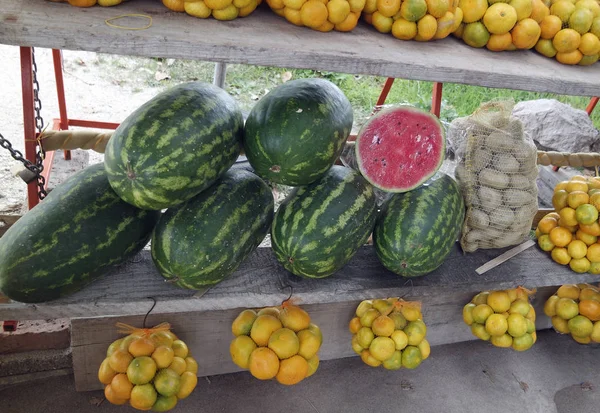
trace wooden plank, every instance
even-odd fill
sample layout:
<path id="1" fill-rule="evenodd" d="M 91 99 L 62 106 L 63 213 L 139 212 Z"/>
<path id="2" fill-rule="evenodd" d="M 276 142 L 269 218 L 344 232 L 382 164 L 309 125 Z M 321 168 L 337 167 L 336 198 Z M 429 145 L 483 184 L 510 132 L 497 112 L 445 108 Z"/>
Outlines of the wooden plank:
<path id="1" fill-rule="evenodd" d="M 0 214 L 0 238 L 17 220 L 21 218 L 21 216 L 19 215 L 10 215 Z"/>
<path id="2" fill-rule="evenodd" d="M 231 324 L 241 309 L 237 308 L 231 310 L 162 314 L 151 314 L 146 325 L 151 326 L 166 321 L 171 323 L 174 332 L 187 343 L 193 356 L 197 359 L 199 366 L 198 376 L 206 376 L 241 371 L 230 359 L 229 346 L 232 339 Z M 97 378 L 97 369 L 105 356 L 108 345 L 121 336 L 116 333 L 115 322 L 120 321 L 136 326 L 142 326 L 143 316 L 125 317 L 81 318 L 72 320 L 72 345 L 73 367 L 77 391 L 95 390 L 102 388 Z M 463 290 L 450 292 L 423 297 L 422 306 L 424 320 L 428 327 L 427 338 L 433 346 L 471 340 L 475 339 L 462 319 L 462 308 L 479 290 L 467 287 Z M 350 345 L 351 335 L 348 330 L 348 323 L 360 301 L 354 300 L 325 304 L 315 304 L 303 306 L 309 313 L 313 322 L 319 325 L 323 333 L 323 343 L 319 353 L 320 360 L 326 360 L 356 356 Z M 539 315 L 536 322 L 537 329 L 550 328 L 550 322 L 542 311 L 544 301 L 556 291 L 556 287 L 544 287 L 538 290 L 533 303 Z M 387 297 L 388 296 L 371 294 L 369 298 Z"/>
<path id="3" fill-rule="evenodd" d="M 535 215 L 533 220 L 532 223 L 532 227 L 533 229 L 537 228 L 537 226 L 540 220 L 546 215 L 554 211 L 554 208 L 540 208 Z"/>
<path id="4" fill-rule="evenodd" d="M 109 274 L 80 291 L 65 298 L 46 303 L 31 305 L 19 303 L 0 304 L 0 319 L 43 319 L 85 317 L 112 315 L 142 315 L 150 309 L 153 297 L 158 301 L 154 311 L 161 313 L 226 310 L 241 307 L 258 307 L 278 304 L 289 295 L 289 287 L 293 288 L 293 295 L 305 304 L 335 303 L 368 298 L 374 295 L 393 296 L 409 294 L 420 298 L 455 291 L 511 288 L 520 285 L 530 288 L 560 285 L 566 283 L 595 282 L 599 279 L 597 275 L 576 273 L 552 261 L 548 255 L 535 246 L 482 275 L 475 273 L 477 268 L 503 253 L 508 249 L 482 250 L 464 255 L 456 244 L 449 256 L 439 268 L 426 276 L 407 280 L 388 271 L 379 262 L 372 246 L 363 246 L 345 267 L 332 276 L 324 279 L 304 279 L 291 275 L 277 262 L 271 249 L 267 247 L 259 248 L 246 260 L 232 276 L 213 287 L 200 297 L 193 297 L 197 291 L 183 289 L 164 282 L 154 266 L 148 251 L 143 251 L 131 261 L 115 269 Z"/>
<path id="5" fill-rule="evenodd" d="M 72 50 L 84 50 L 115 54 L 204 60 L 208 61 L 322 70 L 356 74 L 366 74 L 397 78 L 435 81 L 586 96 L 600 96 L 600 66 L 574 67 L 559 64 L 532 51 L 494 53 L 486 50 L 471 48 L 454 38 L 425 43 L 399 41 L 390 35 L 381 34 L 361 21 L 356 29 L 350 33 L 333 32 L 323 33 L 294 26 L 264 7 L 247 17 L 228 22 L 222 22 L 211 19 L 198 19 L 183 13 L 172 13 L 156 0 L 140 0 L 127 2 L 115 7 L 76 8 L 65 4 L 43 1 L 0 0 L 0 44 L 25 45 Z M 133 31 L 115 29 L 105 24 L 105 19 L 128 13 L 142 13 L 153 17 L 150 29 Z M 146 24 L 146 20 L 132 24 L 138 26 Z"/>

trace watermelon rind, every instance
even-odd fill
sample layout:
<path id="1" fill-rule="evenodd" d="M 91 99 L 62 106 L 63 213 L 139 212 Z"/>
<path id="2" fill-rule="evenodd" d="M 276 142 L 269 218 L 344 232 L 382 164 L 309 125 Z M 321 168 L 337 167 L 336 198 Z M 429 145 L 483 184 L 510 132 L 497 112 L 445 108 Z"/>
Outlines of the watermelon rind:
<path id="1" fill-rule="evenodd" d="M 289 81 L 275 88 L 262 98 L 251 110 L 245 124 L 243 144 L 246 156 L 259 176 L 272 182 L 290 186 L 308 185 L 324 175 L 340 155 L 353 123 L 353 111 L 350 103 L 342 91 L 334 84 L 324 79 L 313 78 Z"/>
<path id="2" fill-rule="evenodd" d="M 111 185 L 122 199 L 141 209 L 160 210 L 177 205 L 191 198 L 210 186 L 229 169 L 240 153 L 243 130 L 243 119 L 241 111 L 234 99 L 222 89 L 204 82 L 187 82 L 173 87 L 159 94 L 138 108 L 121 123 L 107 144 L 105 155 L 105 165 Z"/>
<path id="3" fill-rule="evenodd" d="M 216 284 L 231 275 L 238 267 L 260 244 L 268 232 L 273 218 L 274 202 L 272 191 L 264 181 L 254 174 L 241 168 L 232 168 L 215 184 L 195 197 L 176 207 L 168 209 L 161 218 L 155 229 L 152 239 L 151 252 L 154 263 L 161 275 L 171 283 L 183 288 L 199 289 Z"/>
<path id="4" fill-rule="evenodd" d="M 376 198 L 372 187 L 358 172 L 346 167 L 336 165 L 329 170 L 325 176 L 307 186 L 295 188 L 280 206 L 276 212 L 271 231 L 272 248 L 278 261 L 291 273 L 306 278 L 322 278 L 332 275 L 344 266 L 367 240 L 372 231 L 377 215 Z"/>
<path id="5" fill-rule="evenodd" d="M 389 270 L 404 277 L 416 277 L 426 275 L 440 266 L 449 254 L 459 235 L 465 217 L 465 205 L 457 183 L 449 176 L 440 172 L 427 182 L 416 189 L 405 193 L 394 194 L 383 206 L 373 232 L 373 241 L 377 255 L 381 263 Z"/>
<path id="6" fill-rule="evenodd" d="M 72 176 L 52 190 L 46 198 L 17 221 L 0 239 L 0 291 L 12 300 L 28 303 L 46 302 L 67 296 L 79 290 L 106 273 L 114 266 L 123 262 L 137 253 L 147 244 L 160 215 L 158 211 L 141 210 L 121 200 L 111 188 L 103 164 L 99 163 L 88 167 Z"/>
<path id="7" fill-rule="evenodd" d="M 446 142 L 444 128 L 437 117 L 427 112 L 412 106 L 404 105 L 395 105 L 377 112 L 363 125 L 357 134 L 355 148 L 356 158 L 359 170 L 372 185 L 381 190 L 392 193 L 401 193 L 415 189 L 432 177 L 440 168 L 445 158 Z M 408 153 L 402 153 L 414 159 L 406 164 L 389 161 L 398 155 L 398 142 L 393 142 L 392 135 L 401 135 L 404 130 L 404 125 L 395 125 L 382 120 L 389 115 L 402 112 L 412 114 L 434 124 L 440 137 L 439 142 L 436 142 L 439 147 L 436 159 L 431 159 L 432 154 L 427 154 L 426 141 L 416 132 L 408 138 L 410 142 L 404 139 L 403 144 L 411 144 L 416 147 Z M 372 128 L 378 122 L 383 123 L 379 126 L 392 142 L 384 142 L 383 156 L 379 159 L 366 149 L 361 149 L 363 142 L 370 147 L 380 144 L 381 136 L 373 135 Z M 394 185 L 382 183 L 384 179 L 394 179 L 393 175 L 399 171 L 405 175 L 414 174 L 418 179 L 412 178 L 412 182 L 407 179 L 396 178 Z M 420 127 L 416 122 L 412 127 Z"/>

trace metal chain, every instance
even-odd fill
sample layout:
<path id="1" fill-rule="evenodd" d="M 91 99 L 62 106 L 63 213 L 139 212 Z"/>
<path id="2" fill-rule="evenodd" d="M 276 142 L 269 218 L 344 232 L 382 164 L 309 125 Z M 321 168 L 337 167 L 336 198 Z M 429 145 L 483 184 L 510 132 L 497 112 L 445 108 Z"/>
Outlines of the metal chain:
<path id="1" fill-rule="evenodd" d="M 27 169 L 36 175 L 38 190 L 38 197 L 40 200 L 44 199 L 47 195 L 45 188 L 45 178 L 41 174 L 44 168 L 43 166 L 43 162 L 45 155 L 42 145 L 38 142 L 38 149 L 36 155 L 35 164 L 25 158 L 21 152 L 13 148 L 11 143 L 0 133 L 0 146 L 8 150 L 13 158 L 17 161 L 21 162 L 25 167 Z M 41 134 L 44 127 L 44 122 L 41 114 L 42 104 L 39 95 L 40 86 L 37 77 L 37 67 L 34 54 L 34 50 L 32 47 L 32 54 L 34 97 L 34 101 L 35 119 L 37 132 Z"/>

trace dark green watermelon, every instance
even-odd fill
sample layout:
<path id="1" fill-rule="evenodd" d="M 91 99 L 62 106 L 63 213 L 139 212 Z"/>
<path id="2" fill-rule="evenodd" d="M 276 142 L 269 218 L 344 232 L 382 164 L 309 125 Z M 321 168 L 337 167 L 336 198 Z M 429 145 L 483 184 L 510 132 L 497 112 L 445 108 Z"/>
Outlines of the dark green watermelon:
<path id="1" fill-rule="evenodd" d="M 101 163 L 89 167 L 71 177 L 52 191 L 45 199 L 16 222 L 0 239 L 0 291 L 13 300 L 30 303 L 50 301 L 77 291 L 107 272 L 111 267 L 138 253 L 147 243 L 160 214 L 156 211 L 147 211 L 136 208 L 120 199 L 109 184 L 104 167 Z"/>
<path id="2" fill-rule="evenodd" d="M 161 218 L 155 229 L 152 240 L 152 258 L 161 275 L 180 287 L 198 289 L 218 283 L 235 271 L 241 263 L 261 242 L 267 234 L 273 218 L 274 202 L 272 192 L 266 183 L 254 174 L 243 169 L 232 168 L 215 184 L 205 191 L 181 205 L 167 210 Z"/>
<path id="3" fill-rule="evenodd" d="M 287 82 L 275 88 L 262 98 L 252 109 L 246 121 L 244 132 L 244 146 L 245 154 L 258 175 L 273 182 L 291 186 L 307 185 L 323 176 L 339 156 L 353 125 L 353 112 L 349 101 L 340 89 L 332 83 L 323 79 L 301 79 Z"/>
<path id="4" fill-rule="evenodd" d="M 190 82 L 173 87 L 151 99 L 126 118 L 108 142 L 105 155 L 105 165 L 112 187 L 122 199 L 141 209 L 159 210 L 179 204 L 191 198 L 210 186 L 229 169 L 240 153 L 243 130 L 243 120 L 241 111 L 235 101 L 223 90 L 211 84 L 200 82 Z"/>
<path id="5" fill-rule="evenodd" d="M 448 255 L 457 239 L 464 220 L 465 206 L 457 183 L 450 177 L 439 172 L 429 181 L 412 191 L 395 194 L 386 202 L 378 218 L 373 234 L 373 240 L 377 255 L 382 264 L 391 271 L 405 277 L 413 277 L 425 275 L 439 267 Z"/>
<path id="6" fill-rule="evenodd" d="M 357 171 L 341 166 L 333 166 L 323 177 L 307 186 L 296 188 L 280 206 L 275 216 L 271 231 L 272 248 L 279 262 L 289 271 L 299 276 L 311 278 L 321 278 L 329 276 L 343 267 L 367 240 L 372 231 L 377 215 L 376 198 L 372 187 Z"/>

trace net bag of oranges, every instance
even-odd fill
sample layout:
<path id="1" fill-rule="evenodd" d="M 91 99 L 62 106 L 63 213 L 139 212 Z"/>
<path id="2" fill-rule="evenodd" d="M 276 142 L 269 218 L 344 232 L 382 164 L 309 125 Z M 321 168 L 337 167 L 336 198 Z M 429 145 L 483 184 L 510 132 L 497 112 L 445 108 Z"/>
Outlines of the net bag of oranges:
<path id="1" fill-rule="evenodd" d="M 391 33 L 394 37 L 403 40 L 427 41 L 446 38 L 458 28 L 462 21 L 463 11 L 458 5 L 458 0 L 367 0 L 363 12 L 363 17 L 366 22 L 374 26 L 381 33 Z"/>
<path id="2" fill-rule="evenodd" d="M 207 18 L 212 17 L 216 19 L 225 21 L 247 16 L 250 14 L 261 4 L 262 0 L 162 0 L 163 4 L 171 10 L 179 12 L 184 12 L 195 17 L 202 18 Z"/>
<path id="3" fill-rule="evenodd" d="M 98 379 L 105 386 L 104 395 L 109 402 L 116 405 L 128 404 L 138 410 L 168 411 L 175 407 L 178 401 L 189 396 L 197 385 L 198 364 L 190 354 L 186 344 L 170 331 L 170 324 L 164 323 L 149 329 L 135 327 L 117 322 L 118 331 L 126 336 L 115 341 L 108 347 L 106 357 L 99 367 Z"/>
<path id="4" fill-rule="evenodd" d="M 315 373 L 319 365 L 318 352 L 322 342 L 322 335 L 318 326 L 312 323 L 309 314 L 290 300 L 286 300 L 281 306 L 264 308 L 257 311 L 250 309 L 243 310 L 232 323 L 232 333 L 236 336 L 230 344 L 230 354 L 233 362 L 242 369 L 248 369 L 253 376 L 260 380 L 269 380 L 274 379 L 281 384 L 288 385 L 294 385 L 309 377 Z"/>
<path id="5" fill-rule="evenodd" d="M 382 367 L 389 370 L 397 370 L 403 368 L 414 369 L 430 356 L 430 346 L 426 338 L 427 327 L 423 321 L 420 302 L 411 302 L 395 297 L 386 299 L 364 300 L 357 307 L 354 318 L 349 322 L 349 330 L 353 334 L 351 343 L 354 351 L 361 356 L 362 361 L 370 367 Z"/>
<path id="6" fill-rule="evenodd" d="M 266 0 L 269 7 L 277 14 L 283 17 L 289 22 L 295 25 L 308 27 L 312 29 L 324 32 L 328 32 L 334 30 L 345 32 L 353 30 L 357 24 L 365 4 L 365 0 Z"/>
<path id="7" fill-rule="evenodd" d="M 458 162 L 455 172 L 456 177 L 464 197 L 467 210 L 460 242 L 464 252 L 472 252 L 480 249 L 502 248 L 517 244 L 524 240 L 529 234 L 534 216 L 538 209 L 536 177 L 538 172 L 537 167 L 537 150 L 532 138 L 525 133 L 522 122 L 511 115 L 513 103 L 496 101 L 482 104 L 470 117 L 457 119 L 450 124 L 448 136 L 456 145 Z"/>

